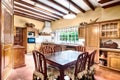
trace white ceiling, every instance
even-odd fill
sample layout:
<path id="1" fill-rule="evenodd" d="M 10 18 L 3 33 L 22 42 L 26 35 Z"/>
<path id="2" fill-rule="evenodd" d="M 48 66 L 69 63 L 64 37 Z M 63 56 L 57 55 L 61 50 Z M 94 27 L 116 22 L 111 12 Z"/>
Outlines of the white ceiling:
<path id="1" fill-rule="evenodd" d="M 17 15 L 27 17 L 33 18 L 37 20 L 45 21 L 49 21 L 58 20 L 64 16 L 64 15 L 68 14 L 69 10 L 72 13 L 77 15 L 79 13 L 84 13 L 89 10 L 93 10 L 93 12 L 95 8 L 99 6 L 104 8 L 112 6 L 111 4 L 117 3 L 118 5 L 120 2 L 120 0 L 14 0 L 14 11 L 15 15 Z"/>

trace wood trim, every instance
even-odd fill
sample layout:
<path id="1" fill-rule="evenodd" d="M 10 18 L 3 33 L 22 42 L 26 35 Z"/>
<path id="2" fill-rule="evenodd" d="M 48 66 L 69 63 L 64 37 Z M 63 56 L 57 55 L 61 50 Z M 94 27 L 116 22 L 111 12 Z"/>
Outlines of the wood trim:
<path id="1" fill-rule="evenodd" d="M 120 1 L 113 3 L 103 6 L 103 8 L 107 8 L 115 6 L 120 5 Z"/>
<path id="2" fill-rule="evenodd" d="M 41 19 L 33 16 L 27 15 L 26 14 L 15 11 L 14 14 L 15 15 L 16 15 L 28 18 L 40 21 L 44 22 L 45 20 L 44 19 Z M 46 20 L 46 21 L 50 21 L 48 20 Z"/>
<path id="3" fill-rule="evenodd" d="M 101 0 L 99 1 L 97 2 L 102 4 L 105 3 L 112 1 L 114 0 Z"/>
<path id="4" fill-rule="evenodd" d="M 37 0 L 32 0 L 32 1 L 44 6 L 45 6 L 51 9 L 64 15 L 68 14 L 66 13 L 65 13 L 53 7 L 41 2 Z"/>
<path id="5" fill-rule="evenodd" d="M 92 4 L 89 0 L 82 0 L 93 10 L 95 10 L 94 6 Z"/>
<path id="6" fill-rule="evenodd" d="M 92 23 L 87 24 L 87 25 L 94 24 L 98 24 L 108 22 L 119 21 L 120 21 L 120 19 L 114 19 L 116 20 L 111 20 L 103 21 Z"/>
<path id="7" fill-rule="evenodd" d="M 72 13 L 76 15 L 78 14 L 73 11 L 67 8 L 54 0 L 48 0 L 51 2 L 58 5 L 59 6 L 63 8 L 68 11 L 72 12 Z"/>
<path id="8" fill-rule="evenodd" d="M 2 74 L 1 76 L 2 70 L 1 71 L 2 64 L 2 47 L 1 43 L 2 45 L 1 38 L 1 34 L 0 37 L 0 80 L 2 80 Z M 2 4 L 1 0 L 0 0 L 0 35 L 2 31 L 1 30 L 2 24 L 1 20 L 2 12 L 2 5 L 1 4 Z"/>
<path id="9" fill-rule="evenodd" d="M 41 8 L 36 6 L 36 8 L 35 6 L 24 1 L 14 0 L 15 1 L 21 4 L 23 4 L 30 7 L 34 8 L 34 9 L 38 9 L 49 14 L 55 15 L 56 16 L 62 18 L 62 16 L 61 16 L 56 13 L 51 12 Z"/>
<path id="10" fill-rule="evenodd" d="M 13 14 L 13 8 L 12 10 L 13 6 L 12 8 L 13 5 L 11 6 L 6 3 L 6 1 L 2 0 L 2 4 L 4 4 L 4 6 L 8 9 L 11 14 Z"/>
<path id="11" fill-rule="evenodd" d="M 103 23 L 108 22 L 119 21 L 120 21 L 120 19 L 114 19 L 116 20 L 111 20 L 103 21 L 94 23 L 90 23 L 92 24 Z"/>
<path id="12" fill-rule="evenodd" d="M 29 11 L 35 12 L 39 14 L 40 14 L 53 18 L 58 20 L 58 18 L 52 16 L 38 11 L 37 10 L 33 10 L 31 6 L 31 8 L 29 8 L 16 4 L 14 4 L 15 6 L 26 9 L 27 10 L 31 10 Z"/>
<path id="13" fill-rule="evenodd" d="M 34 13 L 23 10 L 17 8 L 13 8 L 16 10 L 21 12 L 22 13 L 26 13 L 34 16 L 38 16 L 38 18 L 48 20 L 55 20 L 53 19 L 49 18 L 41 16 L 41 15 L 34 14 Z"/>
<path id="14" fill-rule="evenodd" d="M 71 0 L 67 0 L 79 10 L 84 13 L 85 13 L 85 10 L 80 7 Z"/>

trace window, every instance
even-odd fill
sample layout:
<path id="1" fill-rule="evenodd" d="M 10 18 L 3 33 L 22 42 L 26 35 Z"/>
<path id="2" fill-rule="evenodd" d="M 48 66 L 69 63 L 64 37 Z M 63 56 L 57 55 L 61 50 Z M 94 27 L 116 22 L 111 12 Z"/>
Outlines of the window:
<path id="1" fill-rule="evenodd" d="M 55 40 L 56 42 L 69 43 L 77 43 L 78 41 L 78 27 L 69 27 L 71 28 L 67 28 L 58 30 L 55 31 L 56 37 L 55 35 Z"/>

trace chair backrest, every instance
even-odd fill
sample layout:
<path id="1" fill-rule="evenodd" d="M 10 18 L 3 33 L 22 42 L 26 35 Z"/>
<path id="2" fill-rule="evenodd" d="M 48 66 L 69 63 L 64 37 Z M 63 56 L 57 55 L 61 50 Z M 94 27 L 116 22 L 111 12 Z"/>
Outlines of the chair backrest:
<path id="1" fill-rule="evenodd" d="M 39 49 L 40 52 L 44 53 L 43 48 L 43 47 L 42 45 Z"/>
<path id="2" fill-rule="evenodd" d="M 54 53 L 53 52 L 53 51 L 52 47 L 48 46 L 43 46 L 40 51 L 44 54 Z"/>
<path id="3" fill-rule="evenodd" d="M 77 74 L 85 70 L 86 68 L 86 64 L 88 56 L 88 52 L 83 52 L 85 53 L 80 54 L 77 59 L 77 61 L 75 67 L 75 72 L 74 74 L 77 78 Z"/>
<path id="4" fill-rule="evenodd" d="M 54 52 L 57 52 L 62 51 L 62 47 L 59 45 L 55 45 L 54 48 Z"/>
<path id="5" fill-rule="evenodd" d="M 35 50 L 33 51 L 32 51 L 35 65 L 35 71 L 36 71 L 43 74 L 45 79 L 47 79 L 47 69 L 46 60 L 44 56 L 41 52 Z"/>
<path id="6" fill-rule="evenodd" d="M 96 55 L 97 50 L 95 50 L 89 54 L 88 57 L 88 69 L 89 71 L 90 67 L 94 65 L 95 53 Z"/>
<path id="7" fill-rule="evenodd" d="M 77 51 L 85 52 L 86 50 L 85 46 L 78 46 L 77 49 Z"/>

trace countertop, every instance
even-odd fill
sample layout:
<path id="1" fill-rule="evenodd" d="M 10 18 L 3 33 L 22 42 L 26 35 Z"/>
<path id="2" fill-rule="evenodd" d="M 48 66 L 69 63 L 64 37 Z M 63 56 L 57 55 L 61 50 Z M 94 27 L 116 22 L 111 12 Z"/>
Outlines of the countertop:
<path id="1" fill-rule="evenodd" d="M 116 52 L 120 52 L 120 49 L 116 49 L 110 48 L 99 48 L 100 50 L 109 51 Z"/>
<path id="2" fill-rule="evenodd" d="M 56 44 L 60 45 L 73 46 L 80 46 L 80 44 L 68 43 L 60 43 L 48 42 L 43 42 L 44 45 L 44 43 L 47 44 Z"/>

